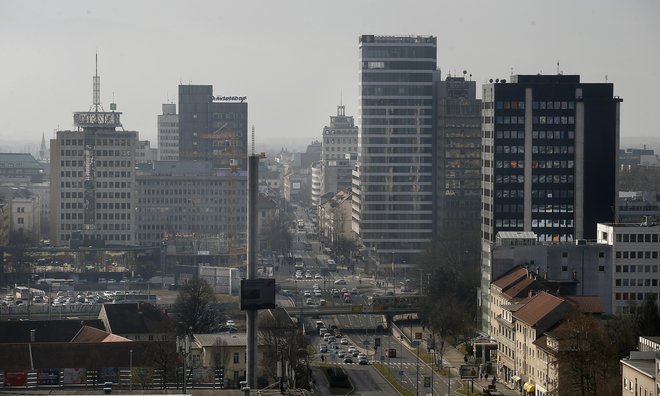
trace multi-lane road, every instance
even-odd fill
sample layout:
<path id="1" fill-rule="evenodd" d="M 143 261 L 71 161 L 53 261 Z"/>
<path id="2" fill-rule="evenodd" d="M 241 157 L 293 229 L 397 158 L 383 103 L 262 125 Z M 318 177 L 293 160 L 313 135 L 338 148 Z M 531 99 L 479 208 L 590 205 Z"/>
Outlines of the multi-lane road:
<path id="1" fill-rule="evenodd" d="M 316 352 L 312 359 L 313 364 L 327 363 L 340 365 L 346 372 L 355 388 L 354 394 L 363 395 L 371 395 L 396 394 L 397 392 L 373 366 L 374 363 L 382 364 L 399 383 L 419 395 L 446 395 L 449 390 L 447 378 L 434 374 L 429 366 L 416 356 L 416 350 L 412 350 L 403 345 L 397 337 L 390 336 L 383 315 L 352 314 L 308 317 L 303 319 L 309 342 Z M 367 296 L 375 293 L 383 294 L 383 290 L 377 288 L 373 279 L 355 275 L 340 266 L 320 279 L 315 278 L 316 274 L 325 275 L 315 263 L 315 257 L 321 251 L 311 251 L 303 249 L 312 228 L 305 213 L 299 209 L 296 217 L 305 221 L 305 230 L 296 230 L 293 236 L 293 255 L 302 255 L 306 267 L 302 279 L 296 279 L 294 266 L 283 263 L 275 275 L 281 290 L 287 292 L 278 295 L 278 303 L 283 306 L 304 310 L 313 310 L 321 304 L 321 299 L 325 300 L 324 307 L 367 305 Z M 324 324 L 337 326 L 350 344 L 368 356 L 369 365 L 357 365 L 357 358 L 353 357 L 353 363 L 344 363 L 338 353 L 347 351 L 349 345 L 337 345 L 338 349 L 334 349 L 320 336 L 315 324 L 316 320 L 321 320 Z M 451 378 L 451 395 L 459 388 L 460 383 L 457 379 Z M 344 302 L 342 288 L 351 293 L 351 303 Z M 385 357 L 387 349 L 396 349 L 396 357 Z M 322 353 L 318 350 L 322 344 L 329 346 L 328 352 Z M 320 295 L 315 296 L 313 291 L 315 283 L 320 291 Z M 377 337 L 381 346 L 375 350 L 374 345 Z M 340 293 L 333 295 L 333 289 L 337 289 Z M 426 349 L 425 344 L 421 344 L 419 348 Z M 305 296 L 306 291 L 310 292 L 310 297 Z M 311 279 L 305 276 L 308 271 Z"/>

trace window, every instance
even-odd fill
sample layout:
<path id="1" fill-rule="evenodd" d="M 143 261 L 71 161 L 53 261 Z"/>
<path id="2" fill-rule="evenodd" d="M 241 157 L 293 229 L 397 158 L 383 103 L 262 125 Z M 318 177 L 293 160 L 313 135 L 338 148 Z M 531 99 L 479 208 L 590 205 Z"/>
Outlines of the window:
<path id="1" fill-rule="evenodd" d="M 238 352 L 234 352 L 233 355 L 233 363 L 239 363 L 239 354 Z"/>

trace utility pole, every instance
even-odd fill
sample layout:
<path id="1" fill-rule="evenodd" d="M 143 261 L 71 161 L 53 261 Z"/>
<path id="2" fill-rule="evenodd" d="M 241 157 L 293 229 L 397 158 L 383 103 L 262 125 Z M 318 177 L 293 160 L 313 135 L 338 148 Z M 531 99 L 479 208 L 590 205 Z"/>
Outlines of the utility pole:
<path id="1" fill-rule="evenodd" d="M 253 280 L 257 278 L 256 252 L 257 224 L 258 177 L 258 169 L 261 156 L 253 153 L 248 157 L 248 230 L 247 253 L 247 280 Z M 250 309 L 246 311 L 247 343 L 246 379 L 247 385 L 244 390 L 249 396 L 249 389 L 257 389 L 257 340 L 256 327 L 257 309 Z"/>

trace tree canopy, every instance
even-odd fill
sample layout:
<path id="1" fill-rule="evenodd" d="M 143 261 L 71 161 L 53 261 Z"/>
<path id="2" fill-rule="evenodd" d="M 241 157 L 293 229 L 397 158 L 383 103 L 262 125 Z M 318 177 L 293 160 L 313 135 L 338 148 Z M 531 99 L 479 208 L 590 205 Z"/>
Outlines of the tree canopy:
<path id="1" fill-rule="evenodd" d="M 213 290 L 209 284 L 203 279 L 195 275 L 181 287 L 176 299 L 174 306 L 175 311 L 180 333 L 185 333 L 191 331 L 194 333 L 211 333 L 217 329 L 219 316 L 215 306 L 216 298 Z"/>

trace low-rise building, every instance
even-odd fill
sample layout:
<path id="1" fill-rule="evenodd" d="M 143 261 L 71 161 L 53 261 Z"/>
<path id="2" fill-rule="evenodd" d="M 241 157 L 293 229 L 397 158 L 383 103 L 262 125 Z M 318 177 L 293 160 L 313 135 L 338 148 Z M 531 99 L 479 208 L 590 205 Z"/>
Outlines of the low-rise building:
<path id="1" fill-rule="evenodd" d="M 175 328 L 173 320 L 164 312 L 150 304 L 141 302 L 133 304 L 103 304 L 99 316 L 108 332 L 136 341 L 170 341 L 174 339 L 175 333 Z"/>
<path id="2" fill-rule="evenodd" d="M 659 337 L 654 337 L 640 336 L 638 347 L 639 351 L 630 351 L 628 358 L 620 359 L 621 369 L 621 394 L 625 395 L 629 394 L 637 396 L 655 396 L 660 395 L 660 358 Z"/>

